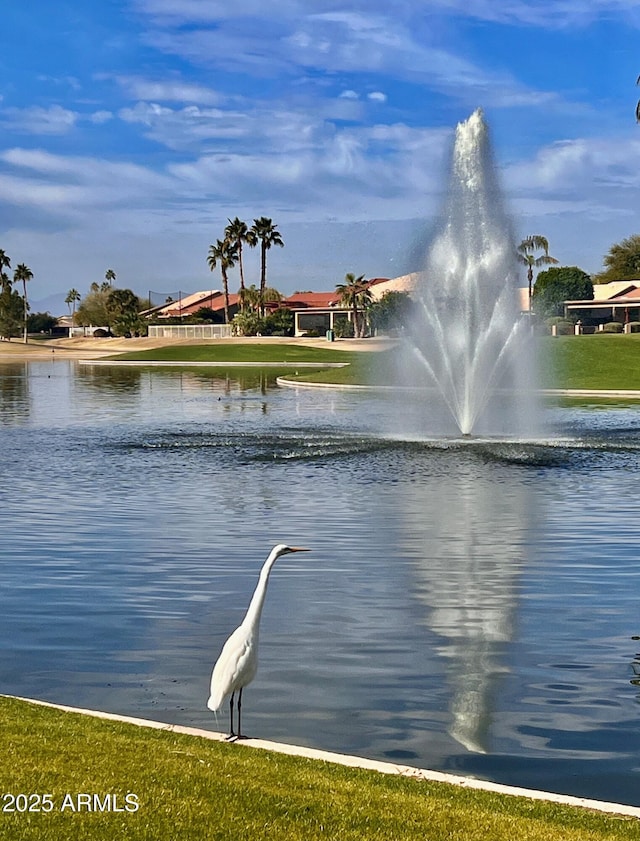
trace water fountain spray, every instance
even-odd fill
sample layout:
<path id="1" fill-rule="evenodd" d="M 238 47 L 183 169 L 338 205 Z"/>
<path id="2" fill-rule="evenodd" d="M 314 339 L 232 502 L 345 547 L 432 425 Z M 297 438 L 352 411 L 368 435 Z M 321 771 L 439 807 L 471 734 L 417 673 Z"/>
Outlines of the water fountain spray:
<path id="1" fill-rule="evenodd" d="M 455 425 L 454 433 L 523 436 L 537 433 L 537 414 L 534 410 L 535 370 L 529 317 L 520 313 L 516 271 L 516 252 L 511 223 L 505 211 L 491 150 L 488 131 L 482 112 L 479 108 L 456 129 L 448 191 L 439 224 L 427 247 L 424 270 L 418 283 L 419 310 L 411 332 L 411 350 L 419 383 L 437 395 Z"/>

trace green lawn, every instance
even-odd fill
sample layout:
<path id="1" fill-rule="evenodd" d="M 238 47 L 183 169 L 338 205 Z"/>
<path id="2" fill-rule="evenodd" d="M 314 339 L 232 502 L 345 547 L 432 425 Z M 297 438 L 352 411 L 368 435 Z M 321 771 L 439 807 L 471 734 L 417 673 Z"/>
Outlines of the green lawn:
<path id="1" fill-rule="evenodd" d="M 252 343 L 217 342 L 204 345 L 169 345 L 159 348 L 120 354 L 111 358 L 115 360 L 138 361 L 142 363 L 146 361 L 189 362 L 209 362 L 214 366 L 222 366 L 226 363 L 259 362 L 271 363 L 322 362 L 351 362 L 356 354 L 336 349 L 274 342 Z"/>
<path id="2" fill-rule="evenodd" d="M 640 390 L 640 334 L 622 335 L 603 334 L 588 336 L 544 337 L 539 340 L 539 351 L 540 383 L 543 388 L 558 389 Z M 351 384 L 393 384 L 397 367 L 394 350 L 376 353 L 355 353 L 351 366 L 341 369 L 329 369 L 312 373 L 304 372 L 297 374 L 297 379 L 315 382 Z"/>
<path id="3" fill-rule="evenodd" d="M 443 841 L 450 838 L 460 841 L 604 841 L 640 839 L 640 821 L 601 815 L 587 810 L 371 772 L 224 743 L 68 713 L 12 699 L 0 698 L 0 729 L 2 808 L 0 815 L 0 838 L 16 841 L 95 841 L 205 839 L 301 841 L 328 839 L 335 841 Z M 35 811 L 7 811 L 11 807 L 31 806 Z M 99 805 L 104 811 L 89 811 L 86 804 Z"/>
<path id="4" fill-rule="evenodd" d="M 225 363 L 260 362 L 270 363 L 347 362 L 350 367 L 309 372 L 299 372 L 297 376 L 299 380 L 341 384 L 393 384 L 396 370 L 395 351 L 365 352 L 342 351 L 334 347 L 313 347 L 275 342 L 254 344 L 215 343 L 204 345 L 172 345 L 156 349 L 118 355 L 114 360 L 144 361 L 191 362 L 210 362 L 212 366 L 224 367 Z M 542 374 L 541 385 L 546 388 L 571 389 L 640 390 L 640 334 L 622 335 L 600 334 L 589 336 L 544 337 L 539 339 Z"/>
<path id="5" fill-rule="evenodd" d="M 596 334 L 589 336 L 566 336 L 553 338 L 549 337 L 541 340 L 542 357 L 548 362 L 544 371 L 545 385 L 550 388 L 624 390 L 640 390 L 640 334 L 621 335 L 617 334 Z"/>

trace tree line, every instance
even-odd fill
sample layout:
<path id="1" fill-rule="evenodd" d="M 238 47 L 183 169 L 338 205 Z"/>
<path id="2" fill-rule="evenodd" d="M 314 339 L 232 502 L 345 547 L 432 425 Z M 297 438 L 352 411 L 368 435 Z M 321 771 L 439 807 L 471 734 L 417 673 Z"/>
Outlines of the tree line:
<path id="1" fill-rule="evenodd" d="M 70 289 L 64 301 L 69 306 L 72 322 L 80 326 L 88 326 L 101 327 L 117 336 L 126 336 L 146 334 L 147 325 L 140 313 L 149 306 L 148 302 L 135 294 L 131 289 L 114 287 L 117 276 L 113 269 L 106 269 L 105 280 L 100 283 L 92 282 L 88 293 L 83 298 L 75 287 Z"/>
<path id="2" fill-rule="evenodd" d="M 221 269 L 225 301 L 225 323 L 230 323 L 228 271 L 237 266 L 239 270 L 239 311 L 233 320 L 235 330 L 242 335 L 269 334 L 290 335 L 293 331 L 293 314 L 284 307 L 266 314 L 266 304 L 279 302 L 283 297 L 275 288 L 267 286 L 267 254 L 273 246 L 284 247 L 284 242 L 277 226 L 267 216 L 256 219 L 251 227 L 237 217 L 225 227 L 222 238 L 210 247 L 207 259 L 210 270 Z M 634 234 L 613 245 L 603 259 L 604 270 L 592 276 L 577 266 L 558 266 L 558 261 L 549 252 L 548 238 L 540 235 L 527 236 L 517 247 L 517 260 L 526 267 L 531 309 L 541 318 L 562 315 L 564 300 L 588 300 L 593 298 L 593 284 L 619 280 L 640 281 L 640 234 Z M 75 288 L 70 289 L 65 299 L 74 324 L 100 326 L 117 335 L 133 335 L 146 332 L 147 322 L 139 313 L 151 305 L 131 290 L 115 288 L 116 272 L 108 268 L 103 283 L 92 283 L 84 299 Z M 401 327 L 409 317 L 411 302 L 407 293 L 389 292 L 374 302 L 366 276 L 348 272 L 342 283 L 336 284 L 336 293 L 342 305 L 351 310 L 351 320 L 335 328 L 344 334 L 360 337 L 375 329 L 386 330 Z M 25 263 L 18 264 L 11 274 L 11 258 L 0 248 L 0 338 L 9 339 L 21 335 L 26 343 L 30 332 L 49 331 L 57 321 L 47 313 L 31 313 L 27 293 L 27 285 L 35 275 Z M 255 247 L 261 245 L 259 286 L 246 284 L 243 263 L 243 246 Z M 192 317 L 196 321 L 218 321 L 216 313 L 205 307 Z M 534 270 L 548 265 L 553 267 L 539 273 L 534 281 Z"/>
<path id="3" fill-rule="evenodd" d="M 24 343 L 28 342 L 28 320 L 29 306 L 27 292 L 27 284 L 33 277 L 33 272 L 26 264 L 21 263 L 16 266 L 11 277 L 7 270 L 11 268 L 11 259 L 4 250 L 0 249 L 0 338 L 9 339 L 22 333 Z M 23 295 L 14 288 L 14 284 L 22 284 Z"/>

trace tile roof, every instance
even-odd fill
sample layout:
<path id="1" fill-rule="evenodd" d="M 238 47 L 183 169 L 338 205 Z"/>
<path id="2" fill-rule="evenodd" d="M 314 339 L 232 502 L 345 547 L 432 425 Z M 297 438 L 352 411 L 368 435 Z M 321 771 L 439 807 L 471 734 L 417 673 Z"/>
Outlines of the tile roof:
<path id="1" fill-rule="evenodd" d="M 315 308 L 320 307 L 325 308 L 335 306 L 339 306 L 340 302 L 339 297 L 335 291 L 329 292 L 297 292 L 285 298 L 282 303 L 290 308 Z"/>
<path id="2" fill-rule="evenodd" d="M 215 311 L 224 310 L 224 294 L 218 290 L 213 291 L 201 291 L 184 297 L 177 301 L 173 301 L 162 308 L 155 313 L 160 317 L 168 317 L 185 315 L 189 315 L 197 312 L 200 308 L 207 307 Z M 238 301 L 238 294 L 229 294 L 229 306 L 235 306 Z"/>

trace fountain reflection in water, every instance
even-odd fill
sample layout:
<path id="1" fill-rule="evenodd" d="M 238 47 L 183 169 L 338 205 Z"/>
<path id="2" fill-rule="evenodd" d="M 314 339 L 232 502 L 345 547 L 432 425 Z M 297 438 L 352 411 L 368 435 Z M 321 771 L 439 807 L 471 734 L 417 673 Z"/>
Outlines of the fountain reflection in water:
<path id="1" fill-rule="evenodd" d="M 481 110 L 476 110 L 468 120 L 457 125 L 449 186 L 440 224 L 429 244 L 418 288 L 420 307 L 402 363 L 402 381 L 428 388 L 428 409 L 421 408 L 426 433 L 526 437 L 539 436 L 541 428 L 534 394 L 537 380 L 528 316 L 521 316 L 516 279 L 516 251 L 509 218 L 504 210 L 487 129 Z"/>

